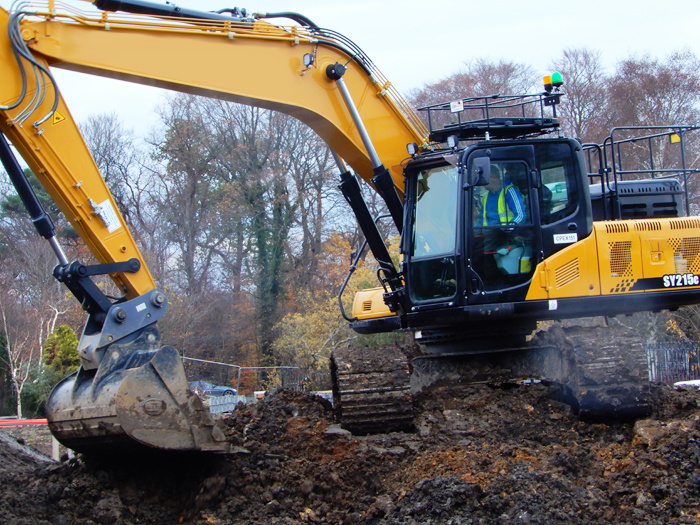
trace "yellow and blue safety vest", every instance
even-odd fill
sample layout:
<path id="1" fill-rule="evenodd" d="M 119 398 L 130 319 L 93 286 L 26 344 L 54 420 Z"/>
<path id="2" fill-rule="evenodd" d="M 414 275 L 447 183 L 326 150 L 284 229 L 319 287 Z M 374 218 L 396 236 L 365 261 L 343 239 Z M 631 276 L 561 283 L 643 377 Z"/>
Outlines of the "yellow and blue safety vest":
<path id="1" fill-rule="evenodd" d="M 487 191 L 482 198 L 482 207 L 480 216 L 479 225 L 486 226 L 509 224 L 520 224 L 525 218 L 525 210 L 522 196 L 515 185 L 511 184 L 499 191 L 497 196 Z"/>

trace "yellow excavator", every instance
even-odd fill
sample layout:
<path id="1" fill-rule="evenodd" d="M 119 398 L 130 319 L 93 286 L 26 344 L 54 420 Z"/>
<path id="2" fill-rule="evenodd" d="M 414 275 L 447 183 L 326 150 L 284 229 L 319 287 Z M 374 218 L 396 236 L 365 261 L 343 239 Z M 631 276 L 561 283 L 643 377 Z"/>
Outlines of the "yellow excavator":
<path id="1" fill-rule="evenodd" d="M 252 14 L 237 8 L 206 12 L 136 0 L 95 0 L 88 13 L 57 2 L 16 2 L 10 11 L 0 10 L 1 81 L 0 158 L 39 232 L 51 245 L 59 261 L 53 276 L 72 292 L 89 315 L 78 345 L 81 369 L 57 385 L 47 406 L 50 427 L 57 439 L 72 449 L 89 452 L 131 442 L 166 450 L 229 451 L 228 441 L 196 396 L 190 394 L 179 354 L 174 348 L 161 347 L 156 322 L 167 312 L 167 296 L 157 287 L 88 150 L 51 74 L 52 68 L 61 68 L 282 111 L 308 124 L 333 149 L 341 172 L 340 185 L 378 265 L 379 288 L 358 293 L 348 320 L 359 333 L 408 331 L 429 351 L 412 364 L 397 350 L 335 353 L 331 365 L 336 409 L 344 425 L 357 433 L 409 428 L 411 419 L 411 366 L 415 381 L 431 382 L 449 372 L 431 365 L 472 354 L 482 364 L 493 358 L 513 370 L 552 377 L 568 385 L 583 412 L 596 412 L 595 403 L 619 415 L 645 411 L 645 363 L 617 352 L 618 360 L 596 348 L 573 352 L 592 356 L 588 361 L 558 357 L 562 346 L 548 341 L 526 347 L 526 340 L 539 321 L 672 308 L 700 302 L 700 218 L 683 217 L 680 184 L 671 180 L 623 181 L 605 167 L 612 145 L 590 148 L 559 135 L 556 114 L 561 82 L 555 75 L 542 93 L 536 95 L 475 97 L 424 108 L 428 127 L 359 48 L 341 34 L 319 27 L 302 15 L 292 12 Z M 13 145 L 97 259 L 98 265 L 67 260 L 55 235 L 53 225 L 35 197 L 9 145 Z M 397 269 L 349 167 L 380 194 L 401 237 L 401 264 Z M 91 278 L 108 274 L 123 295 L 117 299 L 106 296 Z M 586 155 L 599 155 L 598 182 L 590 184 Z M 696 128 L 675 127 L 663 132 L 682 138 Z M 269 20 L 289 19 L 297 24 L 279 27 Z M 601 369 L 605 378 L 591 380 Z"/>

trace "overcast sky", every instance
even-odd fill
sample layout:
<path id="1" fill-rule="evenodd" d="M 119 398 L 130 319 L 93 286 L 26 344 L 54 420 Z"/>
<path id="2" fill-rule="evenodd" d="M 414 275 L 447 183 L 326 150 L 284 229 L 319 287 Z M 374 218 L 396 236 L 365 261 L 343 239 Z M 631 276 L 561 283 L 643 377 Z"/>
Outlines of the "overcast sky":
<path id="1" fill-rule="evenodd" d="M 366 52 L 375 64 L 402 93 L 458 72 L 472 58 L 503 59 L 529 65 L 543 75 L 550 72 L 549 67 L 565 48 L 584 47 L 600 51 L 604 64 L 611 72 L 616 62 L 631 55 L 640 56 L 647 54 L 662 59 L 674 51 L 687 48 L 700 57 L 700 0 L 601 0 L 542 2 L 519 0 L 502 0 L 495 2 L 468 0 L 440 0 L 432 2 L 421 0 L 357 0 L 342 2 L 330 0 L 243 0 L 251 3 L 236 5 L 252 12 L 294 11 L 303 14 L 322 27 L 335 30 L 347 36 Z M 57 80 L 74 116 L 79 122 L 96 113 L 116 112 L 126 125 L 143 136 L 155 118 L 152 109 L 163 100 L 163 92 L 156 89 L 66 72 L 57 72 Z M 235 6 L 227 0 L 179 0 L 172 3 L 184 8 L 212 10 Z M 77 2 L 82 10 L 92 9 L 87 2 Z M 0 0 L 0 5 L 6 8 L 11 4 L 6 0 Z M 107 107 L 105 95 L 109 95 L 113 103 Z"/>

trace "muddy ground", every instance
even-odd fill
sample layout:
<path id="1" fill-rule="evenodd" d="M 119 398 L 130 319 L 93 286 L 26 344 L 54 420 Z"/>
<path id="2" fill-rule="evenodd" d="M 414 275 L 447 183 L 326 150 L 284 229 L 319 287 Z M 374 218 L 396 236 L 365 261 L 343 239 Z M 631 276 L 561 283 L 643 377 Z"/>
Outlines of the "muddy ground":
<path id="1" fill-rule="evenodd" d="M 554 387 L 542 384 L 514 385 L 480 385 L 436 386 L 418 397 L 416 405 L 416 432 L 361 437 L 351 435 L 335 426 L 328 401 L 301 392 L 281 391 L 255 405 L 241 406 L 225 420 L 230 438 L 240 449 L 234 456 L 203 459 L 198 456 L 135 457 L 128 455 L 115 457 L 113 462 L 95 462 L 82 457 L 56 463 L 17 444 L 14 438 L 0 432 L 0 523 L 7 524 L 269 524 L 314 523 L 355 524 L 610 524 L 700 523 L 700 393 L 655 386 L 652 418 L 623 424 L 596 424 L 579 421 L 568 406 L 552 399 Z"/>

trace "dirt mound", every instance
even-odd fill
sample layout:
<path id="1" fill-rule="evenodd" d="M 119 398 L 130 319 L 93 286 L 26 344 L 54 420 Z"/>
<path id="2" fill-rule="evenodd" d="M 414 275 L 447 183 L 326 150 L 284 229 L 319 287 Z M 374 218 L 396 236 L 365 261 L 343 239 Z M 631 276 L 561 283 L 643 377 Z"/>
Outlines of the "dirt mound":
<path id="1" fill-rule="evenodd" d="M 318 397 L 294 391 L 280 391 L 253 405 L 241 406 L 223 421 L 238 453 L 204 459 L 200 456 L 162 455 L 143 457 L 121 455 L 114 461 L 89 461 L 82 457 L 58 464 L 18 447 L 9 439 L 0 440 L 1 474 L 0 522 L 7 524 L 67 523 L 109 524 L 180 523 L 281 524 L 304 523 L 369 524 L 484 524 L 697 523 L 700 519 L 700 393 L 654 387 L 654 415 L 649 419 L 618 425 L 579 422 L 568 406 L 556 400 L 556 387 L 538 384 L 436 386 L 416 399 L 416 432 L 356 437 L 335 426 L 329 403 Z"/>

